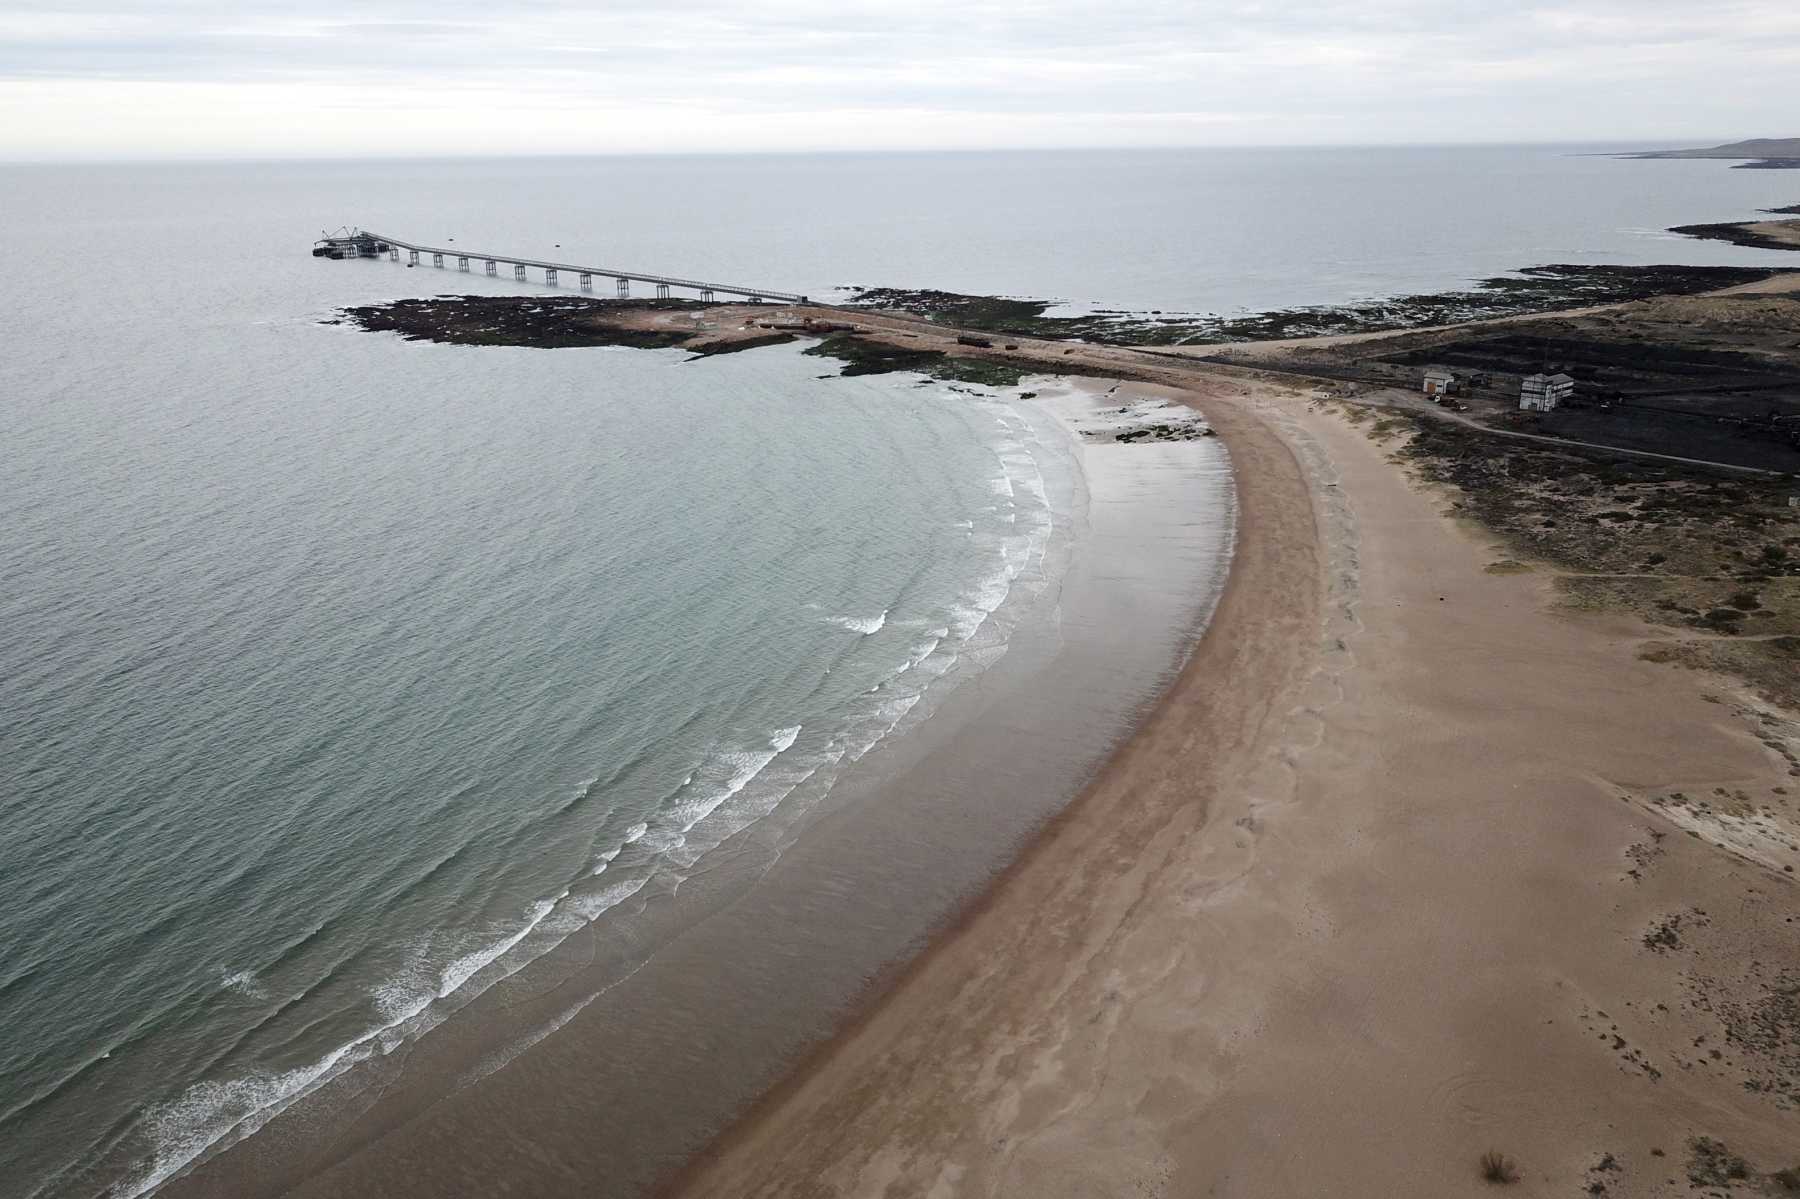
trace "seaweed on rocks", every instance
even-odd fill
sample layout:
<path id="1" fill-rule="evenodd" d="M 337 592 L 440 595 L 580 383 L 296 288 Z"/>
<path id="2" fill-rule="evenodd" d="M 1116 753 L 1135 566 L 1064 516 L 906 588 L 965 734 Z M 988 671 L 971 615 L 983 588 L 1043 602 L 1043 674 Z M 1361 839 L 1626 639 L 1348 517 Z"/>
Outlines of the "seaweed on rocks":
<path id="1" fill-rule="evenodd" d="M 1028 371 L 1017 366 L 985 359 L 949 355 L 943 351 L 898 347 L 839 332 L 804 351 L 808 355 L 835 358 L 842 362 L 841 376 L 854 376 L 913 371 L 944 380 L 997 387 L 1016 387 Z"/>
<path id="2" fill-rule="evenodd" d="M 392 331 L 408 339 L 470 346 L 497 345 L 549 348 L 615 346 L 642 348 L 669 348 L 682 345 L 694 336 L 690 331 L 633 328 L 618 322 L 618 318 L 632 312 L 701 309 L 708 305 L 686 300 L 615 300 L 570 296 L 507 296 L 445 295 L 343 309 L 343 315 L 366 331 Z"/>
<path id="3" fill-rule="evenodd" d="M 1002 332 L 1021 332 L 1041 318 L 1050 305 L 1050 301 L 962 294 L 932 289 L 867 288 L 856 291 L 848 302 L 856 306 L 896 309 L 942 321 L 958 328 Z M 1061 324 L 1061 320 L 1050 318 L 1052 327 Z"/>

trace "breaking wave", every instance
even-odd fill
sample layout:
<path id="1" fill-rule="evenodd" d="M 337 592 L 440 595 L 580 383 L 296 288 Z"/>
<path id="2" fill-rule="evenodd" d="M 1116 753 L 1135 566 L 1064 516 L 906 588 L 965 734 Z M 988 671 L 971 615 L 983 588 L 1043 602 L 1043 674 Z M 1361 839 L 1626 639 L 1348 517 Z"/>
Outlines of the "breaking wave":
<path id="1" fill-rule="evenodd" d="M 935 686 L 965 660 L 983 665 L 1004 651 L 1008 630 L 995 620 L 1021 586 L 1043 586 L 1046 552 L 1057 526 L 1030 422 L 1002 402 L 985 408 L 1001 435 L 993 451 L 998 474 L 986 485 L 992 505 L 983 521 L 956 521 L 987 562 L 952 598 L 895 623 L 897 631 L 917 630 L 913 643 L 839 717 L 839 727 L 809 731 L 799 723 L 715 746 L 701 756 L 658 810 L 629 825 L 560 892 L 530 904 L 515 920 L 494 923 L 450 949 L 447 932 L 426 937 L 399 971 L 366 992 L 375 1019 L 367 1030 L 302 1066 L 284 1071 L 252 1070 L 232 1079 L 197 1083 L 174 1100 L 146 1111 L 141 1126 L 154 1151 L 116 1193 L 123 1199 L 145 1195 L 210 1151 L 251 1134 L 298 1100 L 360 1062 L 390 1053 L 436 1025 L 461 1006 L 658 881 L 672 891 L 708 852 L 776 811 L 802 788 L 812 803 L 829 791 L 840 769 L 861 759 L 909 720 L 929 719 Z M 845 631 L 868 637 L 889 627 L 892 604 L 874 615 L 825 617 Z M 248 995 L 262 993 L 254 971 L 221 973 L 221 986 Z M 597 775 L 580 780 L 564 811 L 607 789 Z"/>
<path id="2" fill-rule="evenodd" d="M 832 618 L 830 622 L 847 630 L 867 636 L 879 631 L 885 626 L 889 610 L 885 609 L 875 617 L 865 618 L 842 616 Z"/>

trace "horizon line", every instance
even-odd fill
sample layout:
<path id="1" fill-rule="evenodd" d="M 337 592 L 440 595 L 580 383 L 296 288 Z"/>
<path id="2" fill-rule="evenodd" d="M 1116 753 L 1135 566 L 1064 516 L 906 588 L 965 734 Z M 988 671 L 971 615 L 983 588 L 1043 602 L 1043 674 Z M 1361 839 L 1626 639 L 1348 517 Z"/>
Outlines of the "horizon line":
<path id="1" fill-rule="evenodd" d="M 1700 139 L 1596 138 L 1521 139 L 1324 142 L 1096 144 L 1056 146 L 1023 145 L 859 148 L 821 146 L 810 148 L 537 151 L 532 153 L 358 152 L 335 154 L 274 155 L 233 151 L 126 155 L 11 156 L 0 150 L 0 166 L 147 165 L 403 161 L 407 162 L 561 160 L 605 158 L 724 158 L 834 156 L 841 157 L 870 156 L 1166 152 L 1182 151 L 1211 152 L 1274 150 L 1356 150 L 1591 147 L 1608 145 L 1623 147 L 1655 146 L 1671 150 L 1709 148 L 1670 143 Z"/>

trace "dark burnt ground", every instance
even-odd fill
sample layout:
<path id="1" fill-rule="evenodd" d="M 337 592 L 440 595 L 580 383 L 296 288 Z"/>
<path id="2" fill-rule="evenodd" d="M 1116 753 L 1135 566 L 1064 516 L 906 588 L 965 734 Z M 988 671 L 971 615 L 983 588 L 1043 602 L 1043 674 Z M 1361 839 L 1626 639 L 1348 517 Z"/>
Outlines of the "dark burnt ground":
<path id="1" fill-rule="evenodd" d="M 1555 264 L 1479 281 L 1473 288 L 1332 306 L 1297 307 L 1253 314 L 1177 314 L 1108 310 L 1070 317 L 1045 316 L 1053 302 L 1045 300 L 976 296 L 936 290 L 864 289 L 853 294 L 851 305 L 908 312 L 959 328 L 1030 337 L 1129 345 L 1205 344 L 1410 329 L 1635 300 L 1660 295 L 1688 295 L 1759 281 L 1775 273 L 1771 270 L 1723 267 L 1573 265 Z"/>
<path id="2" fill-rule="evenodd" d="M 1708 390 L 1721 392 L 1800 384 L 1800 357 L 1790 363 L 1763 354 L 1672 344 L 1630 334 L 1589 336 L 1524 327 L 1451 340 L 1432 347 L 1382 356 L 1381 360 L 1404 364 L 1441 363 L 1466 370 L 1526 374 L 1546 367 L 1571 374 L 1585 390 L 1600 389 L 1633 397 Z"/>
<path id="3" fill-rule="evenodd" d="M 1281 359 L 1281 370 L 1418 393 L 1425 368 L 1441 365 L 1455 372 L 1463 389 L 1458 397 L 1473 418 L 1493 427 L 1774 471 L 1800 473 L 1800 296 L 1792 293 L 1660 298 L 1584 315 L 1551 316 L 1491 326 L 1414 333 L 1345 345 L 1298 348 Z M 1540 372 L 1565 372 L 1577 381 L 1575 397 L 1551 414 L 1518 411 L 1521 378 Z"/>
<path id="4" fill-rule="evenodd" d="M 1584 441 L 1786 472 L 1800 472 L 1800 353 L 1784 355 L 1685 346 L 1629 337 L 1536 335 L 1528 331 L 1472 337 L 1390 355 L 1378 360 L 1405 368 L 1408 381 L 1428 365 L 1442 364 L 1469 378 L 1485 377 L 1498 410 L 1485 414 L 1499 426 Z M 1577 400 L 1545 415 L 1516 411 L 1518 379 L 1541 370 L 1562 371 L 1577 380 Z"/>
<path id="5" fill-rule="evenodd" d="M 1580 441 L 1593 441 L 1610 446 L 1800 474 L 1800 449 L 1791 438 L 1792 425 L 1773 425 L 1760 412 L 1756 419 L 1702 415 L 1674 410 L 1565 408 L 1548 415 L 1520 414 L 1501 423 L 1533 432 Z M 1707 396 L 1696 406 L 1724 408 L 1733 401 Z M 1798 410 L 1790 398 L 1780 409 L 1790 414 Z"/>
<path id="6" fill-rule="evenodd" d="M 631 313 L 700 310 L 710 305 L 687 300 L 615 300 L 576 296 L 484 296 L 466 295 L 397 300 L 386 304 L 343 309 L 343 316 L 367 331 L 395 332 L 409 339 L 461 345 L 554 348 L 590 346 L 626 346 L 640 348 L 677 348 L 695 336 L 686 331 L 632 328 L 620 322 Z"/>

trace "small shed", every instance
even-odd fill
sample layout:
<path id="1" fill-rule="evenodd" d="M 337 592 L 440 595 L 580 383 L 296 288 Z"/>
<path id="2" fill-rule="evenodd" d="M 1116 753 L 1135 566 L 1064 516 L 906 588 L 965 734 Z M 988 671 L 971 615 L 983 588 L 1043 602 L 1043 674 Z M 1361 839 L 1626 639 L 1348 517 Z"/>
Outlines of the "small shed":
<path id="1" fill-rule="evenodd" d="M 1425 372 L 1423 382 L 1423 393 L 1429 396 L 1447 396 L 1457 391 L 1459 384 L 1455 375 L 1446 368 L 1432 368 Z"/>
<path id="2" fill-rule="evenodd" d="M 1539 373 L 1525 378 L 1522 383 L 1519 406 L 1521 410 L 1545 412 L 1552 411 L 1573 393 L 1575 381 L 1565 373 L 1547 374 Z"/>

